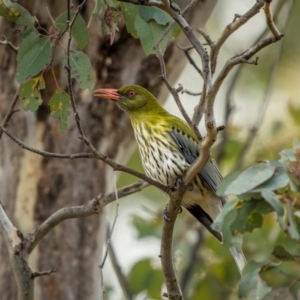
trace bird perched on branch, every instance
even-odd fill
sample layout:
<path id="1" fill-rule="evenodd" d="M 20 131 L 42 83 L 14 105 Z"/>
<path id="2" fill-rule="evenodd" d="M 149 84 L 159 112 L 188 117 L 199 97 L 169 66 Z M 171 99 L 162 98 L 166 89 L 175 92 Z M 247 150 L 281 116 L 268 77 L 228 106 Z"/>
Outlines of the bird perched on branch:
<path id="1" fill-rule="evenodd" d="M 195 134 L 188 124 L 176 117 L 170 114 L 160 105 L 155 97 L 148 90 L 136 85 L 131 85 L 117 89 L 96 89 L 94 95 L 97 97 L 108 99 L 113 101 L 129 115 L 133 127 L 136 140 L 138 144 L 144 170 L 147 176 L 165 185 L 173 186 L 177 178 L 181 177 L 199 155 L 199 144 Z M 227 202 L 224 197 L 216 195 L 217 185 L 222 181 L 222 176 L 214 159 L 210 158 L 202 169 L 192 181 L 182 199 L 182 205 L 220 241 L 222 241 L 222 234 L 211 228 L 211 224 L 221 211 L 223 206 Z M 231 247 L 230 249 L 240 272 L 241 272 L 246 263 L 243 253 L 238 249 Z"/>

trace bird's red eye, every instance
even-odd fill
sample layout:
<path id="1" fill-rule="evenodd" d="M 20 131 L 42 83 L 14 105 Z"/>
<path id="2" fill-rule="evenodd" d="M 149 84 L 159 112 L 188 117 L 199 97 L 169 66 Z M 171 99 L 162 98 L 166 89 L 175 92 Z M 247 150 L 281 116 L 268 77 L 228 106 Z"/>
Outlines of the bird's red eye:
<path id="1" fill-rule="evenodd" d="M 133 97 L 137 94 L 133 91 L 129 91 L 128 93 L 128 97 L 132 98 Z"/>

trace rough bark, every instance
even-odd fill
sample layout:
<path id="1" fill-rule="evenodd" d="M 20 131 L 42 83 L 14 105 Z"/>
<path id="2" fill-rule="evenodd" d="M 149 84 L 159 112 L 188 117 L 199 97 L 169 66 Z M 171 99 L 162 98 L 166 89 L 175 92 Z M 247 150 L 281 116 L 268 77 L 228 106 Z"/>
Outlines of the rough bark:
<path id="1" fill-rule="evenodd" d="M 64 160 L 45 158 L 23 150 L 4 135 L 0 144 L 0 198 L 10 219 L 24 233 L 30 232 L 53 212 L 62 207 L 81 204 L 98 194 L 112 189 L 112 170 L 103 163 L 92 159 Z M 47 270 L 52 267 L 58 269 L 57 273 L 35 279 L 35 287 L 36 299 L 97 299 L 99 295 L 100 283 L 97 271 L 102 252 L 103 238 L 105 232 L 102 214 L 83 219 L 69 220 L 61 224 L 46 236 L 30 257 L 30 266 L 34 272 Z M 158 77 L 160 73 L 159 63 L 155 56 L 145 57 L 138 40 L 131 38 L 124 28 L 120 28 L 120 39 L 110 47 L 108 37 L 103 37 L 99 26 L 91 26 L 90 43 L 86 50 L 96 71 L 97 77 L 97 86 L 109 86 L 118 87 L 124 84 L 136 83 L 144 86 L 155 94 L 159 93 L 162 84 Z M 85 91 L 80 91 L 75 84 L 76 101 L 86 135 L 101 152 L 121 163 L 126 163 L 135 145 L 128 117 L 113 104 L 105 101 L 92 100 L 92 95 Z M 55 88 L 52 75 L 45 72 L 46 90 L 42 92 L 44 101 L 36 114 L 22 111 L 15 113 L 8 127 L 13 134 L 30 146 L 49 151 L 61 153 L 74 153 L 87 151 L 86 146 L 78 138 L 78 134 L 74 121 L 70 122 L 69 130 L 64 134 L 60 133 L 57 124 L 50 115 L 47 104 Z M 0 46 L 0 122 L 4 115 L 17 87 L 15 79 L 16 72 L 15 55 L 8 47 Z M 16 299 L 17 291 L 6 249 L 0 238 L 0 291 L 1 299 Z M 44 2 L 30 0 L 18 2 L 38 17 L 44 26 L 52 26 L 46 11 Z M 172 45 L 168 50 L 166 56 L 168 70 L 174 69 L 173 81 L 178 75 L 183 57 L 179 58 L 179 53 Z M 209 16 L 213 7 L 211 1 L 200 1 L 198 6 L 189 17 L 204 15 Z M 48 6 L 54 19 L 62 12 L 66 10 L 66 1 L 48 1 Z M 61 65 L 55 65 L 55 71 L 62 87 L 66 87 L 66 82 Z M 93 7 L 93 1 L 88 1 L 81 14 L 87 19 Z M 11 25 L 1 20 L 0 35 L 7 33 Z M 76 7 L 78 1 L 72 1 Z M 17 38 L 14 42 L 18 44 Z"/>

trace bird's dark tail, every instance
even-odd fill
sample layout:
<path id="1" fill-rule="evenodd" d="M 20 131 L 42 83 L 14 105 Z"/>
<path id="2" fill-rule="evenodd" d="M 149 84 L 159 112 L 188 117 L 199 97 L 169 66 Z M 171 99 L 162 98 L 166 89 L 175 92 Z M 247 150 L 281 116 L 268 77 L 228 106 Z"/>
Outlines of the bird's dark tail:
<path id="1" fill-rule="evenodd" d="M 212 229 L 210 225 L 214 222 L 213 221 L 207 213 L 198 205 L 193 205 L 195 206 L 190 206 L 185 208 L 201 223 L 205 226 L 208 231 L 210 231 L 220 242 L 224 241 L 221 233 Z M 243 252 L 235 247 L 230 247 L 230 251 L 236 263 L 238 269 L 241 275 L 243 269 L 247 263 L 247 262 L 243 253 Z"/>

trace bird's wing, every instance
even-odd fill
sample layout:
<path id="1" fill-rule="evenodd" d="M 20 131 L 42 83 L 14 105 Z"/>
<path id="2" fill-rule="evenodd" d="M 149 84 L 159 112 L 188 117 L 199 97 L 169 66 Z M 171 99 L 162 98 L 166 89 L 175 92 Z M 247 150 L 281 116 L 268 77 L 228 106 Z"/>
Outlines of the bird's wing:
<path id="1" fill-rule="evenodd" d="M 186 134 L 180 130 L 172 129 L 169 133 L 171 137 L 183 155 L 190 164 L 194 162 L 199 155 L 199 148 L 198 143 L 193 140 L 193 139 Z M 199 173 L 201 179 L 213 192 L 217 192 L 217 187 L 223 178 L 215 161 L 212 157 L 208 161 Z M 220 195 L 220 199 L 223 206 L 226 202 L 226 199 Z"/>

